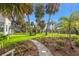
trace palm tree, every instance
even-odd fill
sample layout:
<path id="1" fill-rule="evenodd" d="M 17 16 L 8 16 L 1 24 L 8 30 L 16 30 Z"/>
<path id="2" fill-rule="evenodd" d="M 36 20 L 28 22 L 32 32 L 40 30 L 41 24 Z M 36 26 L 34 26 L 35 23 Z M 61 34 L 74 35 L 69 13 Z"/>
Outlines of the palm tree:
<path id="1" fill-rule="evenodd" d="M 79 11 L 74 11 L 76 12 L 71 13 L 70 17 L 71 19 L 71 27 L 72 25 L 75 30 L 77 35 L 79 33 L 77 33 L 79 29 L 78 24 L 79 26 L 78 21 L 79 23 Z M 73 21 L 73 25 L 72 23 Z"/>
<path id="2" fill-rule="evenodd" d="M 71 33 L 73 32 L 71 29 L 73 28 L 75 30 L 74 32 L 77 32 L 77 29 L 76 29 L 77 27 L 76 27 L 76 24 L 78 22 L 78 18 L 77 15 L 75 13 L 72 13 L 69 18 L 68 17 L 62 17 L 60 18 L 60 21 L 58 25 L 59 28 L 60 28 L 61 31 L 63 31 L 64 30 L 65 33 L 68 33 L 69 35 L 68 35 L 68 38 L 66 39 L 65 46 L 66 46 L 66 49 L 68 47 L 68 49 L 71 48 L 73 49 L 73 45 L 72 45 L 72 42 L 71 39 L 73 39 L 71 38 Z M 66 44 L 69 44 L 69 45 Z M 69 47 L 68 46 L 69 46 Z"/>
<path id="3" fill-rule="evenodd" d="M 40 4 L 36 4 L 35 9 L 35 14 L 37 25 L 40 29 L 41 28 L 40 25 L 41 20 L 42 22 L 42 18 L 44 15 L 44 4 L 38 3 Z"/>
<path id="4" fill-rule="evenodd" d="M 79 16 L 79 11 L 78 11 L 71 13 L 71 14 L 69 18 L 68 17 L 62 16 L 59 20 L 59 22 L 57 26 L 58 27 L 62 30 L 61 31 L 65 30 L 66 33 L 70 33 L 67 31 L 69 30 L 69 26 L 70 26 L 71 32 L 72 33 L 73 32 L 72 29 L 77 29 L 75 30 L 79 29 L 78 26 L 79 19 L 78 14 Z M 70 17 L 71 19 L 71 26 L 69 25 Z"/>
<path id="5" fill-rule="evenodd" d="M 29 4 L 27 8 L 26 7 L 27 13 L 26 13 L 28 20 L 29 27 L 29 31 L 30 37 L 32 35 L 31 28 L 30 24 L 31 26 L 30 21 L 30 15 L 32 14 L 33 10 L 33 4 Z"/>
<path id="6" fill-rule="evenodd" d="M 28 14 L 29 15 L 30 14 L 30 10 L 33 10 L 29 8 L 31 8 L 31 4 L 27 3 L 14 3 L 16 4 L 10 3 L 8 4 L 6 3 L 2 4 L 0 4 L 0 11 L 4 16 L 12 19 L 12 23 L 14 21 L 16 21 L 16 26 L 19 22 L 18 23 L 19 17 L 22 18 L 23 18 L 24 14 Z M 16 18 L 16 19 L 15 20 L 15 18 Z"/>
<path id="7" fill-rule="evenodd" d="M 26 30 L 27 34 L 29 32 L 29 28 L 28 25 L 29 27 L 29 22 L 27 21 L 25 22 L 26 26 Z"/>
<path id="8" fill-rule="evenodd" d="M 51 17 L 52 14 L 56 14 L 54 13 L 57 12 L 59 7 L 59 4 L 57 3 L 50 3 L 46 5 L 46 13 L 49 14 L 49 17 L 46 30 L 46 34 L 47 36 L 47 32 L 48 30 L 49 24 Z"/>
<path id="9" fill-rule="evenodd" d="M 62 33 L 66 33 L 67 35 L 68 31 L 68 26 L 69 18 L 67 17 L 63 17 L 65 16 L 61 17 L 59 20 L 59 24 L 58 22 L 57 26 L 61 31 Z"/>
<path id="10" fill-rule="evenodd" d="M 42 20 L 38 22 L 40 23 L 38 24 L 40 27 L 40 32 L 42 33 L 45 27 L 45 22 L 46 21 Z"/>
<path id="11" fill-rule="evenodd" d="M 24 18 L 21 18 L 19 21 L 20 31 L 22 32 L 26 32 L 26 24 L 24 20 Z"/>
<path id="12" fill-rule="evenodd" d="M 31 22 L 31 32 L 34 34 L 36 34 L 36 30 L 35 23 L 33 22 Z"/>

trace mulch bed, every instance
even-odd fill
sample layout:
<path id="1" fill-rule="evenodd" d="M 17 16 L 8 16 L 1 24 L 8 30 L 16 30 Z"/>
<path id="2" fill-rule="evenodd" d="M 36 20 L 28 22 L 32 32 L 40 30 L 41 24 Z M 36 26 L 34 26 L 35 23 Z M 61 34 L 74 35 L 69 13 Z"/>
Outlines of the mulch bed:
<path id="1" fill-rule="evenodd" d="M 35 44 L 30 41 L 23 41 L 25 42 L 20 42 L 18 43 L 18 47 L 17 47 L 15 52 L 15 56 L 38 56 L 38 50 L 36 46 L 34 45 Z"/>
<path id="2" fill-rule="evenodd" d="M 4 48 L 0 48 L 0 56 L 5 53 L 9 51 L 15 47 L 15 45 L 13 44 L 9 46 Z"/>
<path id="3" fill-rule="evenodd" d="M 69 49 L 65 48 L 61 49 L 57 49 L 53 46 L 57 45 L 57 43 L 55 41 L 59 39 L 62 39 L 60 38 L 55 38 L 45 37 L 47 38 L 38 39 L 38 41 L 39 41 L 45 45 L 51 52 L 54 56 L 79 56 L 79 48 L 75 46 L 75 48 L 73 49 Z M 63 39 L 64 39 L 64 38 L 63 37 Z M 64 47 L 64 46 L 63 45 L 63 47 Z"/>
<path id="4" fill-rule="evenodd" d="M 1 55 L 10 50 L 14 48 L 15 48 L 15 56 L 38 56 L 39 55 L 37 47 L 33 44 L 35 43 L 32 43 L 32 42 L 28 40 L 28 41 L 19 42 L 15 44 L 8 46 L 10 47 L 0 49 L 0 55 Z"/>
<path id="5" fill-rule="evenodd" d="M 28 41 L 19 42 L 15 44 L 13 44 L 5 48 L 1 48 L 0 51 L 0 55 L 1 55 L 10 50 L 14 48 L 15 48 L 15 56 L 39 56 L 39 53 L 37 48 L 34 44 L 33 42 L 32 44 L 32 42 L 28 40 Z M 61 39 L 62 38 L 53 38 L 47 37 L 45 38 L 37 39 L 37 40 L 45 45 L 51 52 L 54 56 L 79 56 L 79 47 L 74 46 L 74 49 L 69 49 L 65 48 L 61 49 L 56 49 L 55 46 L 56 45 L 58 44 L 54 41 Z M 64 39 L 64 38 L 63 37 L 63 39 Z"/>

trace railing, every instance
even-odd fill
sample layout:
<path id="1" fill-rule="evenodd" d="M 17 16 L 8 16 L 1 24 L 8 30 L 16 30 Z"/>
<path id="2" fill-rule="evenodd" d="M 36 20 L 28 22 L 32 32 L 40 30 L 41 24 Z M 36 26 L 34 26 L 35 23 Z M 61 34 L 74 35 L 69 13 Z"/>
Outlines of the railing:
<path id="1" fill-rule="evenodd" d="M 15 49 L 13 49 L 3 54 L 2 55 L 2 56 L 6 56 L 10 54 L 12 55 L 10 56 L 14 56 L 14 53 Z"/>

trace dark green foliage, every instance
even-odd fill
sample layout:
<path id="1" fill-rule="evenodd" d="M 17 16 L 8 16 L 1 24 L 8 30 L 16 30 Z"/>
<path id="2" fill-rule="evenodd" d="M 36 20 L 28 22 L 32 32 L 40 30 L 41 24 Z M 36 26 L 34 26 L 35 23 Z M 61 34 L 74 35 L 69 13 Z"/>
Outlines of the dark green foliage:
<path id="1" fill-rule="evenodd" d="M 58 45 L 54 46 L 56 50 L 62 50 L 64 47 L 64 40 L 56 40 L 56 44 Z"/>
<path id="2" fill-rule="evenodd" d="M 8 36 L 4 35 L 1 33 L 0 34 L 0 41 L 5 40 L 3 39 L 7 39 Z"/>
<path id="3" fill-rule="evenodd" d="M 78 39 L 73 41 L 75 45 L 75 46 L 79 47 L 79 40 Z"/>

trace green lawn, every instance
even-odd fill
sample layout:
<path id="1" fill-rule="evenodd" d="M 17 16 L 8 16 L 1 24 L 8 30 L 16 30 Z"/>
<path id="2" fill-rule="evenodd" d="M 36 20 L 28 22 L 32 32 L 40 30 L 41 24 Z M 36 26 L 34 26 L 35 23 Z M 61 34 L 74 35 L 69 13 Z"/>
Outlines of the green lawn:
<path id="1" fill-rule="evenodd" d="M 24 41 L 25 40 L 29 40 L 34 38 L 38 38 L 49 37 L 67 37 L 69 35 L 65 34 L 59 34 L 53 33 L 55 34 L 51 34 L 49 33 L 46 37 L 44 33 L 40 34 L 42 33 L 37 34 L 33 36 L 29 36 L 28 34 L 22 34 L 24 33 L 21 34 L 17 33 L 19 34 L 11 35 L 8 37 L 10 38 L 0 41 L 0 48 L 2 48 L 8 46 L 17 42 Z M 79 35 L 72 34 L 72 38 L 79 38 Z"/>

